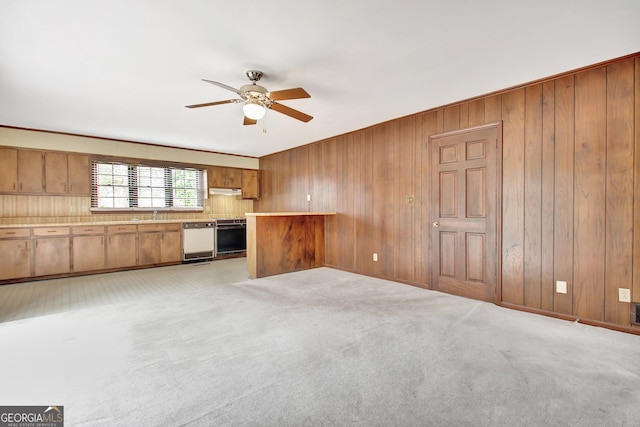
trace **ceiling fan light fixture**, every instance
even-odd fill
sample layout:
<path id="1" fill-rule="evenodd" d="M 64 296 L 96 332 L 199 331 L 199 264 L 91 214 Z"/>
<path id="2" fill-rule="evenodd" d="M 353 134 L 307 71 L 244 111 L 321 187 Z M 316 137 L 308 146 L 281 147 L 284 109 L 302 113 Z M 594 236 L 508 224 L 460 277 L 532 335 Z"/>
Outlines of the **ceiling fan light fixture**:
<path id="1" fill-rule="evenodd" d="M 243 111 L 245 116 L 250 119 L 255 120 L 259 120 L 263 118 L 267 109 L 258 101 L 254 99 L 249 99 L 243 106 Z"/>

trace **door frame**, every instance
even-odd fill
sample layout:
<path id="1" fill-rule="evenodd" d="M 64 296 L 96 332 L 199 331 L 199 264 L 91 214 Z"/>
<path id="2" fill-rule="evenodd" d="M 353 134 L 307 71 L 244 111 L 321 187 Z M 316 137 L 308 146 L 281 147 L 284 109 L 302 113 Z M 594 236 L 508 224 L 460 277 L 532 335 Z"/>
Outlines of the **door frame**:
<path id="1" fill-rule="evenodd" d="M 464 128 L 451 131 L 434 134 L 428 136 L 428 153 L 429 165 L 432 165 L 432 144 L 435 140 L 446 137 L 493 128 L 496 128 L 497 133 L 496 150 L 496 186 L 495 190 L 496 200 L 496 211 L 495 226 L 496 234 L 495 238 L 496 244 L 495 252 L 496 258 L 496 297 L 495 304 L 500 305 L 502 300 L 502 197 L 503 177 L 502 173 L 503 155 L 502 149 L 503 133 L 503 124 L 501 120 L 481 125 Z M 428 188 L 429 212 L 428 224 L 429 234 L 429 250 L 431 255 L 429 257 L 429 288 L 434 289 L 433 279 L 434 269 L 434 258 L 433 254 L 436 249 L 431 228 L 432 216 L 431 218 L 432 206 L 430 205 L 432 198 L 432 171 L 429 169 Z"/>

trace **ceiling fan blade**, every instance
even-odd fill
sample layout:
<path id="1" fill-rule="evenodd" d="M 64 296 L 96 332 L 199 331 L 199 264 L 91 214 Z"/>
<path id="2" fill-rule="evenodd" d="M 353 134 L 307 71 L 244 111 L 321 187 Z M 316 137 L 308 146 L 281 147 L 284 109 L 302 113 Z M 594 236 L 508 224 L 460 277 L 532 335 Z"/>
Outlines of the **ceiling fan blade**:
<path id="1" fill-rule="evenodd" d="M 273 92 L 268 92 L 267 95 L 270 99 L 275 101 L 282 100 L 295 99 L 306 98 L 310 98 L 310 95 L 302 88 L 292 88 L 294 89 L 281 90 Z"/>
<path id="2" fill-rule="evenodd" d="M 276 102 L 273 102 L 270 107 L 272 109 L 286 115 L 304 122 L 309 122 L 313 117 L 301 112 L 291 108 L 283 105 Z"/>
<path id="3" fill-rule="evenodd" d="M 241 95 L 241 94 L 240 90 L 234 88 L 219 82 L 209 80 L 205 79 L 201 79 L 206 82 L 220 87 L 231 91 L 239 95 Z"/>
<path id="4" fill-rule="evenodd" d="M 227 100 L 214 102 L 199 104 L 190 105 L 184 106 L 187 108 L 195 108 L 211 106 L 216 105 L 231 103 L 235 103 L 243 100 L 232 99 L 231 100 Z"/>
<path id="5" fill-rule="evenodd" d="M 258 122 L 256 120 L 250 119 L 245 116 L 244 115 L 244 120 L 243 125 L 254 125 Z"/>

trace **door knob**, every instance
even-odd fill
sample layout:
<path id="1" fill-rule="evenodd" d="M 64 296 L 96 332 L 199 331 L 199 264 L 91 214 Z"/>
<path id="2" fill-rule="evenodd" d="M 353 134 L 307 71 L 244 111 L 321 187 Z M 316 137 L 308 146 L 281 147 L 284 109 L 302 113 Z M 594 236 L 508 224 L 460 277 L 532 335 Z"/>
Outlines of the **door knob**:
<path id="1" fill-rule="evenodd" d="M 440 224 L 438 223 L 440 222 L 436 221 L 432 223 L 433 227 L 438 228 Z"/>

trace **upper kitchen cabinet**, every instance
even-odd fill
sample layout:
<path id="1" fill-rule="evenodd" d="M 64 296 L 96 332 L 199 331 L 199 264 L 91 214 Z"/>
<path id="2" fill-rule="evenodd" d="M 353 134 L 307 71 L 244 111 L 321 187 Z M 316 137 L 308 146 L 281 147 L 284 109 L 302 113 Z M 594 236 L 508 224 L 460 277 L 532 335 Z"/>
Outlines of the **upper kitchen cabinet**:
<path id="1" fill-rule="evenodd" d="M 18 179 L 17 156 L 17 149 L 7 148 L 0 148 L 0 192 L 16 192 L 18 188 Z"/>
<path id="2" fill-rule="evenodd" d="M 43 193 L 43 155 L 41 151 L 22 150 L 18 150 L 17 155 L 18 187 L 18 192 L 27 193 Z"/>
<path id="3" fill-rule="evenodd" d="M 242 172 L 242 199 L 259 199 L 259 170 L 253 170 L 244 169 Z"/>
<path id="4" fill-rule="evenodd" d="M 89 155 L 54 152 L 45 152 L 45 188 L 47 193 L 86 195 L 90 195 L 90 164 Z"/>
<path id="5" fill-rule="evenodd" d="M 41 193 L 43 190 L 43 163 L 42 152 L 30 150 L 21 150 L 13 148 L 2 147 L 0 150 L 0 192 L 7 193 Z"/>
<path id="6" fill-rule="evenodd" d="M 208 168 L 208 188 L 241 188 L 243 175 L 241 169 L 226 167 L 213 166 Z"/>
<path id="7" fill-rule="evenodd" d="M 65 153 L 53 152 L 46 152 L 44 156 L 45 160 L 45 191 L 48 193 L 66 193 L 67 189 L 67 156 Z"/>

